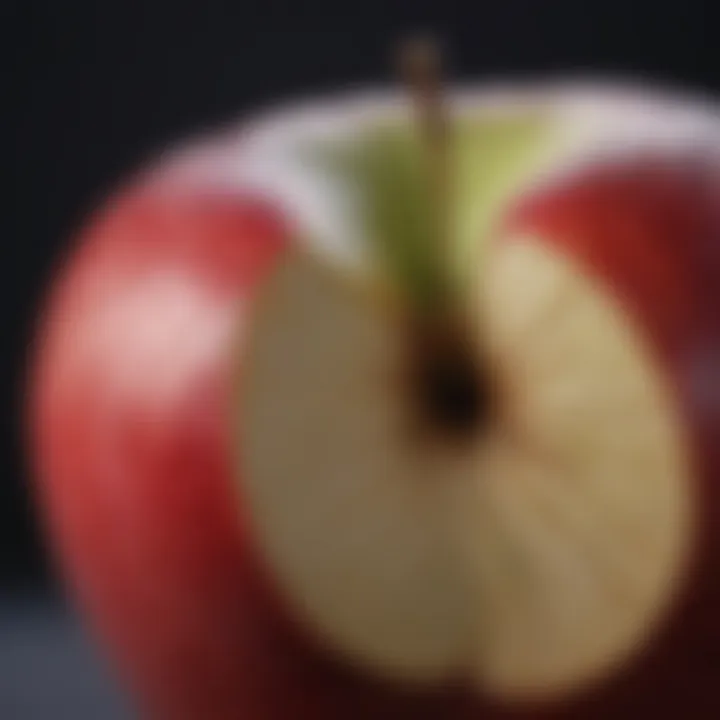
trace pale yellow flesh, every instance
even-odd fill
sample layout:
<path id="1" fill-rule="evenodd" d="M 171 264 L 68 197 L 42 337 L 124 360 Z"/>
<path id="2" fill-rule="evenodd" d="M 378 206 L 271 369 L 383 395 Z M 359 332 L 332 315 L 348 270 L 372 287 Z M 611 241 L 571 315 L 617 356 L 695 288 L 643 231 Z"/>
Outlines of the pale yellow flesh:
<path id="1" fill-rule="evenodd" d="M 423 463 L 424 457 L 412 443 L 410 411 L 399 388 L 404 356 L 401 329 L 390 313 L 341 278 L 318 266 L 318 262 L 298 253 L 282 266 L 263 297 L 247 351 L 240 389 L 243 481 L 263 550 L 267 553 L 274 574 L 298 611 L 332 644 L 350 652 L 353 658 L 390 674 L 430 680 L 458 668 L 458 648 L 468 644 L 467 631 L 472 611 L 448 525 L 455 520 L 445 507 L 452 478 L 439 484 Z"/>
<path id="2" fill-rule="evenodd" d="M 690 535 L 692 490 L 680 426 L 668 388 L 652 356 L 622 309 L 579 269 L 535 240 L 494 245 L 476 285 L 477 330 L 500 377 L 501 411 L 477 442 L 449 451 L 416 442 L 409 430 L 410 399 L 402 379 L 403 336 L 390 309 L 300 251 L 289 257 L 266 288 L 243 354 L 238 400 L 243 493 L 250 506 L 260 547 L 280 588 L 303 622 L 331 647 L 380 676 L 419 682 L 441 681 L 449 675 L 469 677 L 482 689 L 507 700 L 523 696 L 560 697 L 606 675 L 627 660 L 656 631 L 681 583 Z"/>

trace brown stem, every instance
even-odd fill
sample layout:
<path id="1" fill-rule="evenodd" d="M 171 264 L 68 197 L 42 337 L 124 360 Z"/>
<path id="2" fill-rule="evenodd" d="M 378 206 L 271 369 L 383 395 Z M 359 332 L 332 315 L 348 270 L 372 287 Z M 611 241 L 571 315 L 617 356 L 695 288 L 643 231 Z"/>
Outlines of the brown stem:
<path id="1" fill-rule="evenodd" d="M 447 243 L 450 229 L 449 146 L 449 120 L 443 91 L 441 54 L 437 43 L 431 39 L 421 37 L 408 39 L 401 45 L 399 61 L 401 74 L 413 98 L 421 137 L 427 157 L 427 171 L 436 226 L 436 241 L 439 247 Z"/>
<path id="2" fill-rule="evenodd" d="M 444 296 L 433 298 L 434 304 L 410 320 L 409 365 L 412 388 L 411 392 L 418 402 L 415 408 L 424 428 L 429 429 L 445 439 L 462 439 L 473 435 L 487 419 L 493 399 L 488 382 L 467 328 L 467 320 L 454 294 L 450 268 L 445 265 L 445 258 L 451 255 L 452 211 L 450 153 L 451 136 L 450 119 L 443 91 L 440 51 L 436 42 L 426 38 L 413 38 L 401 44 L 399 60 L 400 72 L 413 100 L 422 148 L 426 158 L 426 174 L 434 226 L 435 255 L 439 263 L 437 270 Z"/>

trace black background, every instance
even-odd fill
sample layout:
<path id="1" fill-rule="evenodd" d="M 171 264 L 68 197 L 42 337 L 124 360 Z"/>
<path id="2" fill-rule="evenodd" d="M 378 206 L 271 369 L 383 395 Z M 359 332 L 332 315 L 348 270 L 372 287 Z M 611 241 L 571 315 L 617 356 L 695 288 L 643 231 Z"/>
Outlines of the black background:
<path id="1" fill-rule="evenodd" d="M 48 582 L 47 566 L 35 528 L 21 449 L 20 413 L 24 359 L 35 313 L 54 261 L 89 207 L 121 177 L 162 144 L 271 100 L 388 79 L 392 44 L 407 30 L 433 29 L 446 41 L 456 75 L 477 78 L 502 74 L 588 73 L 646 79 L 720 91 L 720 47 L 711 8 L 717 0 L 666 3 L 629 0 L 476 0 L 466 3 L 397 3 L 373 0 L 315 3 L 305 0 L 285 2 L 146 0 L 5 0 L 0 11 L 1 54 L 0 121 L 5 126 L 0 166 L 9 179 L 2 194 L 2 301 L 0 521 L 0 589 Z"/>

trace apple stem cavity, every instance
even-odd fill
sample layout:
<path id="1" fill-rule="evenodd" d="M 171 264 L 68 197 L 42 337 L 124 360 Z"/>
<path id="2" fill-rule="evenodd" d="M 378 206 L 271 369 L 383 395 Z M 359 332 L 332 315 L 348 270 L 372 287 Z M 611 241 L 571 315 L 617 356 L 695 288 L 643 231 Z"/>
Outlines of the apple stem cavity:
<path id="1" fill-rule="evenodd" d="M 417 428 L 426 439 L 453 443 L 472 442 L 477 432 L 482 431 L 489 417 L 492 404 L 492 394 L 478 355 L 468 338 L 468 334 L 461 324 L 450 321 L 444 323 L 435 321 L 411 325 L 408 360 L 409 394 L 412 401 L 411 409 L 412 417 L 418 420 Z"/>

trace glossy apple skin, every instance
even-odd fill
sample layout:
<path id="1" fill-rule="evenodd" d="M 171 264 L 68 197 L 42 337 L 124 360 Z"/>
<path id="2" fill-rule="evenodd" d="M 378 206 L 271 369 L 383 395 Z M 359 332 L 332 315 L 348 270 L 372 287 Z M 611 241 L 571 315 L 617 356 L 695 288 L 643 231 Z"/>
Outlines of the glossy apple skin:
<path id="1" fill-rule="evenodd" d="M 671 382 L 686 429 L 694 470 L 697 523 L 691 567 L 667 624 L 636 662 L 624 669 L 621 677 L 587 698 L 587 705 L 566 716 L 582 718 L 720 718 L 720 165 L 701 155 L 678 157 L 649 153 L 622 161 L 609 162 L 568 176 L 562 183 L 547 187 L 522 200 L 507 222 L 505 238 L 530 233 L 570 256 L 617 297 L 657 356 Z"/>
<path id="2" fill-rule="evenodd" d="M 355 718 L 434 718 L 457 714 L 465 703 L 455 692 L 407 693 L 373 684 L 318 650 L 297 631 L 262 572 L 229 464 L 229 367 L 258 290 L 291 241 L 289 226 L 269 204 L 248 197 L 164 188 L 151 183 L 121 193 L 89 223 L 52 290 L 38 336 L 31 386 L 30 438 L 40 500 L 55 551 L 72 592 L 144 715 L 157 720 L 271 720 Z M 87 340 L 102 335 L 101 321 L 110 332 L 109 350 L 87 351 Z"/>

